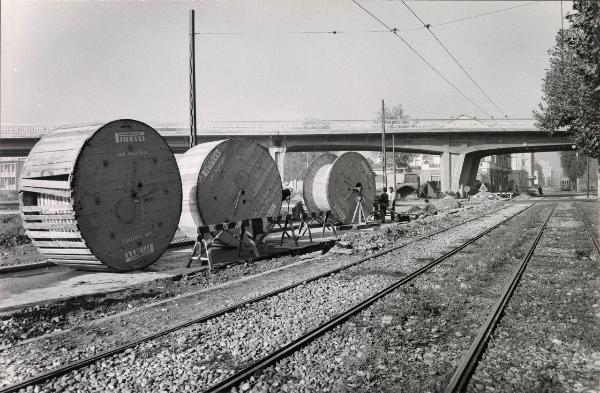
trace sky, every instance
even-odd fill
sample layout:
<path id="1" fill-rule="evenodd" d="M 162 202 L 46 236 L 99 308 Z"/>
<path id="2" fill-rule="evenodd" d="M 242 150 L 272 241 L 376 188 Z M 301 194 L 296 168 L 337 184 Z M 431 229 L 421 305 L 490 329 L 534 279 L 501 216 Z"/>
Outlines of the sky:
<path id="1" fill-rule="evenodd" d="M 240 34 L 198 34 L 195 39 L 196 58 L 197 111 L 199 121 L 226 120 L 301 120 L 307 118 L 334 119 L 373 119 L 384 98 L 388 105 L 401 104 L 412 118 L 444 118 L 461 115 L 488 117 L 449 85 L 393 34 L 368 32 L 386 29 L 350 0 L 323 1 L 249 0 L 215 1 L 1 1 L 1 60 L 0 122 L 58 124 L 131 118 L 149 122 L 189 122 L 189 9 L 196 11 L 196 31 L 202 33 L 244 33 Z M 408 6 L 425 22 L 505 114 L 512 118 L 529 118 L 540 101 L 542 79 L 548 66 L 548 52 L 561 25 L 561 2 L 545 2 L 467 1 L 407 1 Z M 502 116 L 465 75 L 401 1 L 359 1 L 362 5 L 385 23 L 400 30 L 418 28 L 398 33 L 459 89 L 490 115 Z M 435 24 L 523 4 L 518 8 L 440 26 Z M 301 32 L 325 32 L 336 30 L 340 34 L 296 33 Z M 571 3 L 564 2 L 564 13 L 570 11 Z"/>

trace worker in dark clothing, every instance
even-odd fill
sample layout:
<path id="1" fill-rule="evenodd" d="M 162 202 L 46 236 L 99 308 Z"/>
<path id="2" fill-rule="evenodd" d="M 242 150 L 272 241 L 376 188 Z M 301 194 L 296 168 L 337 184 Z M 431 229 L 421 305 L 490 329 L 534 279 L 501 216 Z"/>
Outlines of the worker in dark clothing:
<path id="1" fill-rule="evenodd" d="M 379 198 L 379 213 L 381 220 L 382 223 L 385 223 L 386 209 L 388 208 L 389 204 L 389 199 L 386 188 L 384 187 L 382 193 Z"/>
<path id="2" fill-rule="evenodd" d="M 543 196 L 543 191 L 541 186 L 539 184 L 538 188 L 538 192 L 540 196 Z"/>
<path id="3" fill-rule="evenodd" d="M 304 207 L 302 201 L 298 201 L 294 207 L 292 209 L 292 219 L 297 220 L 301 220 L 304 213 Z"/>
<path id="4" fill-rule="evenodd" d="M 432 204 L 430 203 L 429 199 L 425 199 L 425 205 L 422 210 L 420 215 L 421 217 L 425 217 L 438 214 L 436 207 Z"/>
<path id="5" fill-rule="evenodd" d="M 289 215 L 289 207 L 291 199 L 291 196 L 292 190 L 288 188 L 283 188 L 282 191 L 282 202 L 287 202 L 287 212 Z"/>

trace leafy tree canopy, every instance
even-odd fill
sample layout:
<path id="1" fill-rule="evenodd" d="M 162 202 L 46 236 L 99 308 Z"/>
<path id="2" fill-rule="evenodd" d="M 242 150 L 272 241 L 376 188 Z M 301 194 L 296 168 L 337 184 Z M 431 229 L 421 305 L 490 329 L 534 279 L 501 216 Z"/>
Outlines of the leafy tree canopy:
<path id="1" fill-rule="evenodd" d="M 573 6 L 576 12 L 566 17 L 571 25 L 558 33 L 555 46 L 550 49 L 550 66 L 543 81 L 543 101 L 534 115 L 540 127 L 551 132 L 564 128 L 572 134 L 578 149 L 589 156 L 600 159 L 600 1 L 574 0 Z"/>
<path id="2" fill-rule="evenodd" d="M 561 152 L 561 166 L 566 177 L 567 177 L 574 182 L 578 178 L 584 175 L 586 168 L 587 170 L 586 157 L 580 155 L 578 159 L 576 152 L 571 151 L 566 152 Z"/>

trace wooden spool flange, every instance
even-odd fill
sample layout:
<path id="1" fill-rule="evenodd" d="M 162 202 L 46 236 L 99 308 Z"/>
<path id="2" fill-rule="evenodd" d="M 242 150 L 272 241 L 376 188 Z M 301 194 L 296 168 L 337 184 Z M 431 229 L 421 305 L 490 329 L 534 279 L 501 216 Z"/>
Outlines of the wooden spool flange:
<path id="1" fill-rule="evenodd" d="M 374 173 L 368 161 L 360 154 L 353 152 L 347 152 L 336 158 L 334 154 L 325 154 L 317 157 L 309 167 L 303 188 L 304 200 L 309 210 L 314 211 L 330 210 L 337 221 L 343 224 L 351 223 L 357 203 L 358 192 L 351 189 L 360 185 L 364 209 L 367 214 L 371 210 L 376 194 Z"/>
<path id="2" fill-rule="evenodd" d="M 181 181 L 175 157 L 161 135 L 148 125 L 134 120 L 118 120 L 105 124 L 86 125 L 60 128 L 44 136 L 34 147 L 25 161 L 20 182 L 20 210 L 27 233 L 39 251 L 55 263 L 98 266 L 102 264 L 119 271 L 129 271 L 147 267 L 159 258 L 171 241 L 176 230 L 181 208 Z"/>
<path id="3" fill-rule="evenodd" d="M 267 149 L 247 139 L 238 138 L 199 144 L 178 158 L 182 178 L 183 194 L 182 214 L 179 227 L 189 237 L 196 238 L 198 226 L 232 222 L 261 217 L 272 217 L 280 214 L 282 189 L 281 179 L 276 165 Z"/>

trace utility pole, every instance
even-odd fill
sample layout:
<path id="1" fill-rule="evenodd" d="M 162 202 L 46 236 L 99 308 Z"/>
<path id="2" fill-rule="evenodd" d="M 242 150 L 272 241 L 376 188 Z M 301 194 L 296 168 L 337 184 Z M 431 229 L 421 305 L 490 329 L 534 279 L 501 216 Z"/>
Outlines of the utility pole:
<path id="1" fill-rule="evenodd" d="M 190 33 L 189 42 L 190 46 L 189 61 L 190 91 L 190 137 L 189 139 L 190 149 L 197 145 L 197 127 L 196 104 L 196 92 L 195 69 L 195 12 L 192 8 L 190 11 L 190 18 L 189 22 L 190 26 Z"/>
<path id="2" fill-rule="evenodd" d="M 591 197 L 590 196 L 590 163 L 589 156 L 590 155 L 586 156 L 587 175 L 587 198 Z"/>
<path id="3" fill-rule="evenodd" d="M 529 170 L 530 174 L 530 186 L 532 189 L 535 185 L 535 172 L 534 163 L 535 157 L 533 152 L 531 152 L 530 155 L 530 166 Z"/>
<path id="4" fill-rule="evenodd" d="M 387 167 L 386 148 L 385 125 L 385 104 L 383 98 L 382 101 L 381 119 L 382 123 L 382 144 L 383 166 L 383 175 L 384 185 L 387 192 Z"/>
<path id="5" fill-rule="evenodd" d="M 579 192 L 579 179 L 577 176 L 575 179 L 575 192 Z M 579 158 L 578 151 L 576 151 L 576 157 L 577 167 L 579 164 Z"/>
<path id="6" fill-rule="evenodd" d="M 394 184 L 393 182 L 394 191 L 398 191 L 396 190 L 397 184 L 397 179 L 396 175 L 397 169 L 395 157 L 395 136 L 396 135 L 392 134 L 392 151 L 393 165 L 394 171 L 393 176 Z"/>

